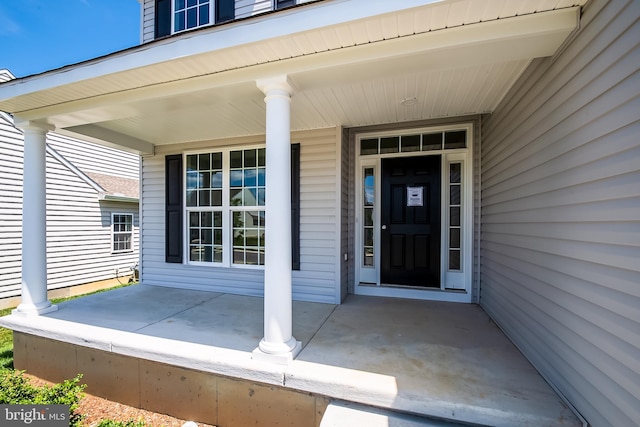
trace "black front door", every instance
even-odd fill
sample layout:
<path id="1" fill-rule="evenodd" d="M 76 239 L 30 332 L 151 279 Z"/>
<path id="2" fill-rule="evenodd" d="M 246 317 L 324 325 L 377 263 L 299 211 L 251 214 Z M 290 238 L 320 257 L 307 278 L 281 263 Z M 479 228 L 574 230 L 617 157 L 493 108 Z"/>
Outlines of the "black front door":
<path id="1" fill-rule="evenodd" d="M 381 266 L 381 284 L 400 285 L 424 287 L 440 287 L 440 209 L 441 155 L 382 159 Z"/>

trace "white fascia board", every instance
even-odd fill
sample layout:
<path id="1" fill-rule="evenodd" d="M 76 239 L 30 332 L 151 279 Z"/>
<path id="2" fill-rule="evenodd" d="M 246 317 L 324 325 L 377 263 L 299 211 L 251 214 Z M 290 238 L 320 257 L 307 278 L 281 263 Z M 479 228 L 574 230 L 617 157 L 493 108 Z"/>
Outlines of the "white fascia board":
<path id="1" fill-rule="evenodd" d="M 133 203 L 139 203 L 139 198 L 123 196 L 121 196 L 113 194 L 109 194 L 101 193 L 99 196 L 99 200 L 108 201 L 118 202 Z"/>
<path id="2" fill-rule="evenodd" d="M 25 77 L 4 85 L 0 86 L 0 101 L 84 80 L 138 68 L 175 59 L 238 46 L 353 21 L 378 15 L 436 3 L 442 0 L 403 0 L 402 2 L 378 0 L 336 0 L 332 1 L 314 3 L 301 7 L 269 14 L 264 16 L 257 16 L 212 28 L 208 31 L 201 29 L 143 45 L 95 59 L 32 76 Z"/>

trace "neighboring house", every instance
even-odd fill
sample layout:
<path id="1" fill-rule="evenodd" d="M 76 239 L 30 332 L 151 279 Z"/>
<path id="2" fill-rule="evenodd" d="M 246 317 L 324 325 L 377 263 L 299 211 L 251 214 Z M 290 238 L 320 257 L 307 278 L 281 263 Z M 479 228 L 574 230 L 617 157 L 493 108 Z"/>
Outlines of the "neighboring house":
<path id="1" fill-rule="evenodd" d="M 141 233 L 142 283 L 265 297 L 265 335 L 254 355 L 284 363 L 294 358 L 300 347 L 291 333 L 291 299 L 340 304 L 348 293 L 480 304 L 552 385 L 593 425 L 635 426 L 640 418 L 640 57 L 640 2 L 629 0 L 504 1 L 467 0 L 349 1 L 218 1 L 182 2 L 143 0 L 142 46 L 0 86 L 0 109 L 14 114 L 34 145 L 44 145 L 44 132 L 53 128 L 139 152 L 142 156 Z M 27 314 L 50 310 L 35 280 L 21 310 Z"/>
<path id="2" fill-rule="evenodd" d="M 46 186 L 47 208 L 47 288 L 51 290 L 89 284 L 113 285 L 116 271 L 125 272 L 139 261 L 139 217 L 138 213 L 139 173 L 139 160 L 137 155 L 57 134 L 51 133 L 47 136 L 46 157 L 47 182 Z M 23 257 L 21 236 L 22 224 L 22 178 L 24 145 L 23 133 L 15 127 L 11 116 L 0 112 L 0 193 L 1 197 L 0 220 L 0 306 L 16 306 L 21 288 L 21 266 Z M 7 70 L 1 70 L 0 77 L 14 78 Z"/>

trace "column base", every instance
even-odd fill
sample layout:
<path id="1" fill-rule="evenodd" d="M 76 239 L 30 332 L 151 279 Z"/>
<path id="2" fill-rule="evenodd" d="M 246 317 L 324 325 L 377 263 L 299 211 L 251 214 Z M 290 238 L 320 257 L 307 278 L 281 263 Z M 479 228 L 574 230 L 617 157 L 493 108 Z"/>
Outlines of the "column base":
<path id="1" fill-rule="evenodd" d="M 252 359 L 282 365 L 289 365 L 301 351 L 303 343 L 292 338 L 289 342 L 283 344 L 276 349 L 273 345 L 265 343 L 264 338 L 260 343 L 259 347 L 253 350 L 252 355 Z"/>
<path id="2" fill-rule="evenodd" d="M 53 305 L 47 300 L 46 304 L 41 304 L 37 305 L 33 304 L 20 304 L 16 309 L 12 310 L 12 315 L 31 316 L 35 316 L 57 311 L 58 308 L 57 305 Z"/>

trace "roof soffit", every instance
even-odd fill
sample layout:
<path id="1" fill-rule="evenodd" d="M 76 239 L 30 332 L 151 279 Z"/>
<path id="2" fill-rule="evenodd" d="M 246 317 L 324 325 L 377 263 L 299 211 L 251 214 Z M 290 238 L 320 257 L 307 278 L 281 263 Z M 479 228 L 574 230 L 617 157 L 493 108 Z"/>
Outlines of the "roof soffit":
<path id="1" fill-rule="evenodd" d="M 169 129 L 162 131 L 140 130 L 141 126 L 152 127 L 177 118 L 177 122 L 199 116 L 202 109 L 223 118 L 228 128 L 208 137 L 263 133 L 264 129 L 263 95 L 256 86 L 255 80 L 279 74 L 288 74 L 296 91 L 293 101 L 299 111 L 328 116 L 328 112 L 319 110 L 317 97 L 332 88 L 355 93 L 365 81 L 373 87 L 384 79 L 395 78 L 397 83 L 415 78 L 431 79 L 450 70 L 469 70 L 468 74 L 459 74 L 462 79 L 493 72 L 507 77 L 498 92 L 503 94 L 532 58 L 551 56 L 578 24 L 579 8 L 575 7 L 497 19 L 477 5 L 490 3 L 464 0 L 441 2 L 306 30 L 285 36 L 274 37 L 223 48 L 187 54 L 178 45 L 207 43 L 213 34 L 222 35 L 226 29 L 204 32 L 141 46 L 130 55 L 150 55 L 152 51 L 164 60 L 59 86 L 53 85 L 59 75 L 40 76 L 51 80 L 52 88 L 4 100 L 0 89 L 0 109 L 7 105 L 18 112 L 21 119 L 44 120 L 70 132 L 99 139 L 118 140 L 131 150 L 150 153 L 153 145 L 199 138 L 201 134 Z M 495 99 L 477 105 L 462 106 L 436 113 L 442 115 L 486 112 L 495 106 Z M 330 122 L 315 121 L 305 117 L 291 122 L 302 128 L 329 126 Z M 333 124 L 364 125 L 363 121 L 336 116 Z M 262 19 L 237 26 L 255 28 L 270 20 Z M 123 59 L 117 56 L 105 59 L 103 65 Z M 161 53 L 163 49 L 174 52 L 169 60 Z M 375 120 L 399 120 L 397 116 Z M 296 16 L 283 14 L 283 21 Z M 516 14 L 523 10 L 512 10 L 507 13 Z M 343 2 L 326 1 L 326 5 Z M 452 28 L 438 29 L 449 24 Z M 464 13 L 455 10 L 465 7 Z"/>

